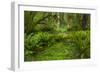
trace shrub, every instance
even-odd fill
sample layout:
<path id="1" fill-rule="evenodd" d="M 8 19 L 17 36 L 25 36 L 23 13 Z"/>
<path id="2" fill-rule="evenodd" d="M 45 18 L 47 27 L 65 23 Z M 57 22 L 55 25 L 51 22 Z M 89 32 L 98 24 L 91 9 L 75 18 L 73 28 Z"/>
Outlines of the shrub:
<path id="1" fill-rule="evenodd" d="M 43 32 L 39 32 L 32 34 L 29 35 L 25 37 L 25 51 L 26 59 L 29 60 L 54 60 L 69 59 L 75 59 L 86 58 L 90 58 L 90 32 L 88 31 L 74 31 L 76 32 L 62 33 L 57 33 L 53 34 L 55 33 Z M 32 57 L 28 59 L 27 59 L 28 57 Z"/>
<path id="2" fill-rule="evenodd" d="M 47 41 L 49 40 L 50 36 L 51 35 L 47 32 L 40 32 L 36 33 L 32 34 L 32 32 L 29 36 L 28 34 L 24 39 L 26 40 L 24 40 L 25 44 L 24 42 L 25 49 L 25 53 L 24 51 L 26 57 L 27 56 L 30 55 L 28 56 L 38 54 L 38 52 L 40 52 L 45 49 L 43 48 L 48 46 L 46 45 L 48 44 Z"/>
<path id="3" fill-rule="evenodd" d="M 90 31 L 78 31 L 76 32 L 72 32 L 70 36 L 72 42 L 75 43 L 75 44 L 80 51 L 79 55 L 77 55 L 81 58 L 89 58 L 90 56 Z"/>

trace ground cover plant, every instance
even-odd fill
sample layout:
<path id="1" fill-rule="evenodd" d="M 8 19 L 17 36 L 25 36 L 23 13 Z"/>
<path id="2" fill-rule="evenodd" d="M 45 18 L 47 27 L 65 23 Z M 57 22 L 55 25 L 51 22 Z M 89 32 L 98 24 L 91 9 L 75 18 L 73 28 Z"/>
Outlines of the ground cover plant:
<path id="1" fill-rule="evenodd" d="M 33 11 L 24 11 L 24 61 L 39 61 L 56 60 L 61 60 L 78 59 L 86 59 L 90 58 L 90 14 L 74 13 L 69 13 L 55 12 L 51 12 Z"/>

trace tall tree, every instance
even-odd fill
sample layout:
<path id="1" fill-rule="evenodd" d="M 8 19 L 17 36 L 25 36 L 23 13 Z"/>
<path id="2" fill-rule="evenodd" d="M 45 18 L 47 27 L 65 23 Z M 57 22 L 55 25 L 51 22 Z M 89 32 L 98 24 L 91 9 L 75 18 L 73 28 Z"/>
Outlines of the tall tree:
<path id="1" fill-rule="evenodd" d="M 85 30 L 86 29 L 87 21 L 87 15 L 85 14 L 83 14 L 82 21 L 82 29 Z"/>

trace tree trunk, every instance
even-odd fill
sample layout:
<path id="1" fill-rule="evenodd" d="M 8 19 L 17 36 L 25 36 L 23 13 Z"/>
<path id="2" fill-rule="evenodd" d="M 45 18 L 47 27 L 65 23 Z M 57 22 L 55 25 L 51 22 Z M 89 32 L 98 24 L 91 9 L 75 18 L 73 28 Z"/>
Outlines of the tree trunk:
<path id="1" fill-rule="evenodd" d="M 87 15 L 85 14 L 83 14 L 82 19 L 82 29 L 85 30 L 86 29 L 87 21 Z"/>

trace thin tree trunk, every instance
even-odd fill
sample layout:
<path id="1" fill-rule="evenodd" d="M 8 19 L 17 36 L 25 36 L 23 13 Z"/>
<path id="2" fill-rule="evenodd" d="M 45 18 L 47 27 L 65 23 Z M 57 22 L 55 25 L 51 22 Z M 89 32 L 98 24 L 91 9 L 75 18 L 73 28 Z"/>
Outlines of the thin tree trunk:
<path id="1" fill-rule="evenodd" d="M 86 29 L 87 21 L 87 15 L 85 14 L 83 14 L 82 21 L 82 29 L 85 30 Z"/>

